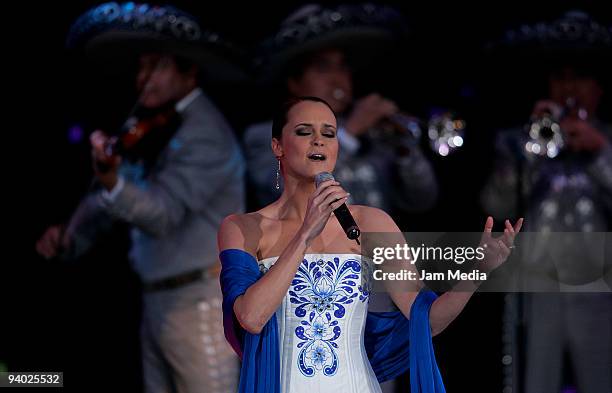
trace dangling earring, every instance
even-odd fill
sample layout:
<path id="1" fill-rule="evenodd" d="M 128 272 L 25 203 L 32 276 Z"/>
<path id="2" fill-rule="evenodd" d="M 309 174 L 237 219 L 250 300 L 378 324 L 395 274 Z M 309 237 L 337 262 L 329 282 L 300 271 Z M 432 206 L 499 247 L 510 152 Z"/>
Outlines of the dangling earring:
<path id="1" fill-rule="evenodd" d="M 280 189 L 280 174 L 281 166 L 280 157 L 277 157 L 278 165 L 276 172 L 276 183 L 275 187 L 277 191 L 278 190 Z"/>

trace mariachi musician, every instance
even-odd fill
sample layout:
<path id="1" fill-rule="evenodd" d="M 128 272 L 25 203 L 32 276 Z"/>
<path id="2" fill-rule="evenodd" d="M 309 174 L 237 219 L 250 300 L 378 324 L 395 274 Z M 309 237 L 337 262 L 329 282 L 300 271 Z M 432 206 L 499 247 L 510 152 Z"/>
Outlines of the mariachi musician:
<path id="1" fill-rule="evenodd" d="M 230 55 L 231 46 L 214 34 L 204 31 L 194 17 L 174 7 L 127 3 L 105 3 L 83 14 L 73 25 L 68 41 L 70 47 L 84 48 L 95 60 L 104 61 L 105 67 L 118 63 L 127 64 L 126 53 L 138 58 L 136 85 L 140 97 L 121 134 L 110 137 L 100 130 L 91 135 L 92 153 L 97 187 L 83 199 L 66 226 L 51 226 L 37 243 L 37 252 L 46 257 L 75 258 L 85 253 L 100 235 L 118 221 L 129 224 L 131 231 L 130 259 L 142 282 L 143 296 L 143 314 L 141 332 L 145 392 L 234 392 L 238 373 L 238 360 L 226 343 L 222 332 L 220 291 L 217 271 L 216 231 L 224 216 L 244 211 L 243 160 L 236 137 L 224 117 L 199 86 L 199 82 L 224 81 L 235 82 L 242 74 Z"/>

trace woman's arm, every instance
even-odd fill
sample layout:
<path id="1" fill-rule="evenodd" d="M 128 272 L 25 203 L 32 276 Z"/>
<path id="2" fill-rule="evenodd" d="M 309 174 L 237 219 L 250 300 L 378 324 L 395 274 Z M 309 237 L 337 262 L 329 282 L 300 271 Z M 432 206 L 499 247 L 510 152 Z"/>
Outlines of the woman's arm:
<path id="1" fill-rule="evenodd" d="M 430 324 L 433 336 L 443 331 L 461 312 L 477 288 L 476 284 L 470 281 L 461 281 L 454 288 L 438 297 L 431 306 L 430 313 Z M 493 226 L 493 220 L 490 216 L 486 221 L 483 241 L 487 243 L 490 254 L 495 256 L 494 261 L 490 262 L 487 258 L 486 271 L 491 271 L 503 263 L 510 253 L 509 247 L 512 243 L 515 235 L 523 224 L 521 218 L 513 228 L 507 219 L 505 233 L 501 238 L 492 238 L 491 233 Z M 369 208 L 367 216 L 368 226 L 368 231 L 375 232 L 381 232 L 401 234 L 400 230 L 391 217 L 380 209 Z M 411 288 L 406 286 L 402 291 L 392 287 L 389 294 L 396 305 L 405 316 L 409 318 L 412 305 L 418 293 L 423 284 L 419 281 Z M 414 265 L 408 262 L 402 267 L 416 272 Z M 402 234 L 401 241 L 405 241 Z"/>
<path id="2" fill-rule="evenodd" d="M 460 281 L 452 290 L 445 293 L 436 299 L 431 307 L 430 314 L 430 324 L 432 328 L 432 334 L 435 335 L 443 331 L 460 313 L 478 287 L 477 284 L 471 281 Z M 523 222 L 523 218 L 519 219 L 513 228 L 509 220 L 505 220 L 505 225 L 504 234 L 497 238 L 492 238 L 493 218 L 489 216 L 486 221 L 484 230 L 481 241 L 482 245 L 486 246 L 485 255 L 485 259 L 480 263 L 479 270 L 484 272 L 489 273 L 505 262 L 511 252 L 510 248 L 514 243 L 514 238 L 521 228 Z"/>
<path id="3" fill-rule="evenodd" d="M 328 220 L 333 210 L 346 201 L 348 194 L 333 181 L 323 182 L 310 198 L 303 224 L 288 244 L 272 267 L 255 283 L 247 289 L 245 293 L 237 298 L 233 306 L 233 310 L 240 325 L 250 333 L 259 334 L 268 321 L 276 311 L 284 298 L 308 247 L 312 240 L 320 234 Z M 238 216 L 229 216 L 223 221 L 218 235 L 219 251 L 232 248 L 241 249 L 253 255 L 257 254 L 257 242 L 252 241 L 252 234 L 256 232 L 256 228 L 251 228 Z"/>
<path id="4" fill-rule="evenodd" d="M 247 331 L 254 334 L 259 334 L 267 322 L 277 309 L 285 295 L 308 246 L 304 230 L 300 230 L 292 239 L 270 270 L 254 284 L 248 288 L 244 294 L 236 299 L 233 308 L 236 318 L 242 327 Z M 229 216 L 223 221 L 219 233 L 219 250 L 234 248 L 244 250 L 254 255 L 258 254 L 256 249 L 249 249 L 245 246 L 249 231 L 244 229 L 238 216 Z"/>

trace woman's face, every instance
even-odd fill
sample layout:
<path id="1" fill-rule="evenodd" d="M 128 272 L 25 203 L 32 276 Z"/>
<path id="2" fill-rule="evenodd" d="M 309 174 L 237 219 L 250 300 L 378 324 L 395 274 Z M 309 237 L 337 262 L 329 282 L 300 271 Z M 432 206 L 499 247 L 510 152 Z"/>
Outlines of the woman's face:
<path id="1" fill-rule="evenodd" d="M 294 176 L 298 178 L 312 179 L 320 172 L 332 172 L 336 163 L 338 151 L 337 128 L 335 115 L 325 104 L 311 101 L 302 101 L 291 108 L 287 116 L 287 122 L 283 128 L 281 141 L 273 138 L 272 147 L 276 156 L 281 158 L 285 176 Z"/>

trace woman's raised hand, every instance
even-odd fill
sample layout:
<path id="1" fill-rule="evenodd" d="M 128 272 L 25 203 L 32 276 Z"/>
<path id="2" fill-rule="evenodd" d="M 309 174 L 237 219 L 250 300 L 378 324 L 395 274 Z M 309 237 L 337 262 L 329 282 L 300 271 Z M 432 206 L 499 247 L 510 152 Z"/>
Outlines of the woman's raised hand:
<path id="1" fill-rule="evenodd" d="M 485 248 L 484 252 L 485 256 L 482 267 L 485 272 L 491 272 L 506 261 L 514 247 L 514 242 L 515 236 L 519 233 L 523 223 L 523 218 L 518 219 L 514 226 L 507 219 L 505 222 L 504 234 L 496 238 L 492 237 L 492 232 L 494 221 L 490 215 L 486 221 L 482 237 L 481 238 L 480 246 Z"/>

